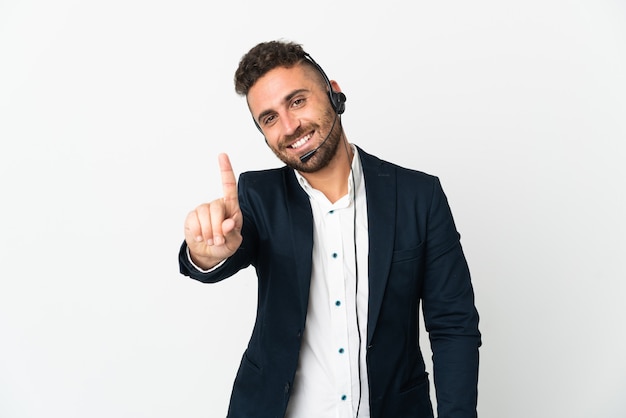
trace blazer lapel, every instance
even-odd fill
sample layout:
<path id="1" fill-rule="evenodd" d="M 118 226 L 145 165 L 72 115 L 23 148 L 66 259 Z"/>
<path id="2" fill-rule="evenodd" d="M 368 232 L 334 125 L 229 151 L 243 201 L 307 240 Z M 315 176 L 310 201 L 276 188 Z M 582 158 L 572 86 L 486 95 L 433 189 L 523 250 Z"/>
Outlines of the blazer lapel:
<path id="1" fill-rule="evenodd" d="M 301 304 L 303 308 L 302 315 L 306 315 L 308 304 L 310 284 L 312 269 L 313 229 L 313 217 L 308 195 L 306 193 L 299 184 L 293 170 L 285 169 L 285 185 L 287 200 L 287 208 L 289 215 L 289 224 L 291 229 L 292 245 L 296 262 L 296 278 L 298 282 L 299 295 Z"/>
<path id="2" fill-rule="evenodd" d="M 358 150 L 362 164 L 366 190 L 369 240 L 368 272 L 369 290 L 369 298 L 368 321 L 367 342 L 370 343 L 374 333 L 386 286 L 392 258 L 395 233 L 396 193 L 396 173 L 389 164 L 384 164 L 381 160 L 366 153 L 359 148 Z"/>

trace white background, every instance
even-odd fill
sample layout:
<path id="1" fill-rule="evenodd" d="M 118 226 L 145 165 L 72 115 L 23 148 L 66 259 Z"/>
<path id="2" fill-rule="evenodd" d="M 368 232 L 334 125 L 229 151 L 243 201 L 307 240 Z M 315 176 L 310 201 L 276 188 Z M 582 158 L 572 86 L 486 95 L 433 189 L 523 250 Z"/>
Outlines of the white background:
<path id="1" fill-rule="evenodd" d="M 379 157 L 439 176 L 450 201 L 472 272 L 484 341 L 481 356 L 479 415 L 484 418 L 623 418 L 626 414 L 626 243 L 626 2 L 601 0 L 385 2 L 349 1 L 158 1 L 0 0 L 0 416 L 4 418 L 157 418 L 225 417 L 232 381 L 255 316 L 256 283 L 251 269 L 219 285 L 205 285 L 178 275 L 177 258 L 185 215 L 196 205 L 220 196 L 217 153 L 229 152 L 236 172 L 280 165 L 250 121 L 244 100 L 234 93 L 232 77 L 240 57 L 257 42 L 280 38 L 300 42 L 340 85 L 349 99 L 343 121 L 349 139 Z"/>

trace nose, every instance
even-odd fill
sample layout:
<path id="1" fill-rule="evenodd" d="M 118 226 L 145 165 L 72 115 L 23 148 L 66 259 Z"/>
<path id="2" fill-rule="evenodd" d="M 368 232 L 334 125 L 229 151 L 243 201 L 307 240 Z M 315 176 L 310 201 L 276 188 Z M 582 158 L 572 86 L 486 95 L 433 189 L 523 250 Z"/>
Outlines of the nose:
<path id="1" fill-rule="evenodd" d="M 287 136 L 292 134 L 296 132 L 300 125 L 300 120 L 294 115 L 289 112 L 285 112 L 280 118 L 284 133 Z"/>

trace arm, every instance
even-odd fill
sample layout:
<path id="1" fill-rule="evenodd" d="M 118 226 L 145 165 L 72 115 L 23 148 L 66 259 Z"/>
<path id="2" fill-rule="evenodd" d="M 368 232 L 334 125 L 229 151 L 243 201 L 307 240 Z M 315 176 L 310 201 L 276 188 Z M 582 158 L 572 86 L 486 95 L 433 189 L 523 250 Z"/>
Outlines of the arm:
<path id="1" fill-rule="evenodd" d="M 476 418 L 478 370 L 479 358 L 478 349 L 481 344 L 481 336 L 477 326 L 479 318 L 474 303 L 474 295 L 468 268 L 448 203 L 438 180 L 433 188 L 433 196 L 428 220 L 427 243 L 427 252 L 423 300 L 423 308 L 426 330 L 428 331 L 433 353 L 434 377 L 438 408 L 438 417 L 443 418 Z"/>

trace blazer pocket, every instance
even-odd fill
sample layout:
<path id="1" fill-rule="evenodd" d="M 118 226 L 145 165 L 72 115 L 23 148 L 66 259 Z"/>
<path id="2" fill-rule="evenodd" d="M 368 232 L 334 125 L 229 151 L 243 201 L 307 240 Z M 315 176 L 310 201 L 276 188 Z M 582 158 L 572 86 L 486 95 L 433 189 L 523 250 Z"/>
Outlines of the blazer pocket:
<path id="1" fill-rule="evenodd" d="M 418 390 L 424 390 L 429 391 L 429 380 L 427 374 L 424 374 L 415 378 L 414 378 L 409 381 L 404 383 L 400 389 L 399 393 L 402 394 Z"/>
<path id="2" fill-rule="evenodd" d="M 263 373 L 262 372 L 262 368 L 253 361 L 250 358 L 246 352 L 243 356 L 242 365 L 246 365 L 248 369 L 249 369 L 259 374 Z"/>
<path id="3" fill-rule="evenodd" d="M 430 391 L 428 379 L 424 379 L 416 382 L 412 382 L 410 386 L 403 388 L 401 392 L 397 394 L 395 401 L 398 406 L 393 416 L 407 416 L 416 417 L 433 418 L 433 410 L 429 392 Z"/>
<path id="4" fill-rule="evenodd" d="M 410 248 L 409 249 L 395 250 L 392 255 L 392 263 L 398 263 L 415 260 L 421 258 L 423 251 L 424 246 L 422 242 L 421 244 L 416 247 Z"/>

